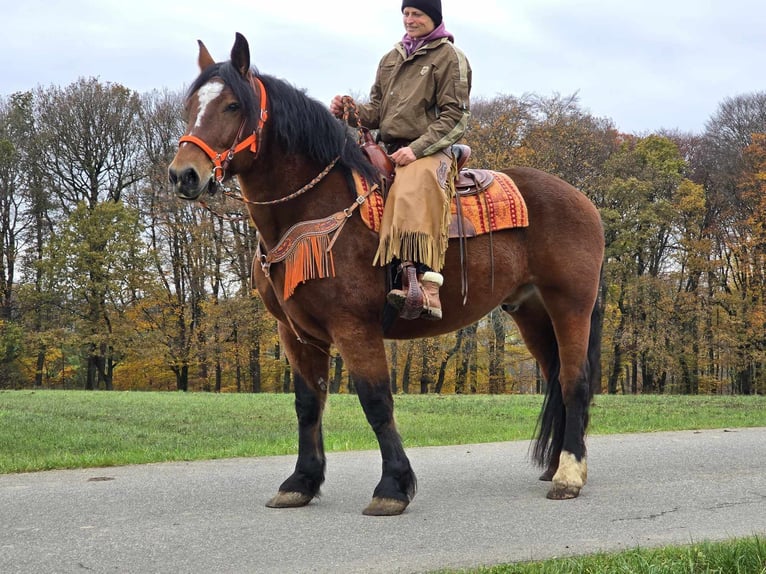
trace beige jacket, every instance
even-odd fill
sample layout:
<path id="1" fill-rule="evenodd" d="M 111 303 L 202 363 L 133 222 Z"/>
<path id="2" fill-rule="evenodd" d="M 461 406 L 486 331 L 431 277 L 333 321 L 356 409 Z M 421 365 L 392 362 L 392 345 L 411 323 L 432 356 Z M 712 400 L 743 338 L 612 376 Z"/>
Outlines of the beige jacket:
<path id="1" fill-rule="evenodd" d="M 374 84 L 371 90 L 369 103 L 357 106 L 363 126 L 372 129 L 379 129 L 382 141 L 386 143 L 407 143 L 417 158 L 430 155 L 458 141 L 465 132 L 470 114 L 469 100 L 472 75 L 470 65 L 465 55 L 445 37 L 425 44 L 408 58 L 401 42 L 381 59 Z"/>

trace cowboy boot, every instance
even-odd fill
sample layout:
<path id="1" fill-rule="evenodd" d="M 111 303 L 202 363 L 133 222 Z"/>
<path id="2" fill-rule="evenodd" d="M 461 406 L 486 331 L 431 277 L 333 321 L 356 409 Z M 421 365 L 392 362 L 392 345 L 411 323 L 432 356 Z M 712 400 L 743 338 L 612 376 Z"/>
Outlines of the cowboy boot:
<path id="1" fill-rule="evenodd" d="M 400 269 L 402 276 L 402 289 L 392 289 L 387 295 L 387 300 L 394 308 L 398 310 L 401 318 L 410 320 L 420 318 L 423 308 L 423 291 L 418 280 L 416 267 L 412 261 L 405 261 L 400 265 Z"/>
<path id="2" fill-rule="evenodd" d="M 439 273 L 432 271 L 427 271 L 418 277 L 423 293 L 423 303 L 421 317 L 425 319 L 434 320 L 438 320 L 442 319 L 442 312 L 441 303 L 439 297 L 439 289 L 443 284 L 443 276 Z"/>

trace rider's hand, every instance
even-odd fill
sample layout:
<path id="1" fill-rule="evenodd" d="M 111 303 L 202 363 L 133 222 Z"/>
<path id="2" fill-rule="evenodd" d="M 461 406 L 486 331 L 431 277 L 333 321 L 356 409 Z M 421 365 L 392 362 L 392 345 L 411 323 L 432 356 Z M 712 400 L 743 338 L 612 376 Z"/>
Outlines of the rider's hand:
<path id="1" fill-rule="evenodd" d="M 405 166 L 413 162 L 417 159 L 414 153 L 410 147 L 404 147 L 391 154 L 391 158 L 397 166 Z"/>
<path id="2" fill-rule="evenodd" d="M 332 100 L 330 104 L 330 112 L 336 117 L 340 118 L 343 114 L 343 110 L 342 95 L 336 95 Z"/>

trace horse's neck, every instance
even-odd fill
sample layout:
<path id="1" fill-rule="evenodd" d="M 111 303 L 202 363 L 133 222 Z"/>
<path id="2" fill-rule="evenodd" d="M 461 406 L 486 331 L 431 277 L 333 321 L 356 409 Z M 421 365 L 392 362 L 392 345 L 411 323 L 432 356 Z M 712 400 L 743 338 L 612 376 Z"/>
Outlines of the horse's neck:
<path id="1" fill-rule="evenodd" d="M 266 246 L 273 247 L 291 227 L 298 223 L 323 218 L 349 207 L 353 200 L 353 194 L 349 192 L 346 178 L 340 168 L 336 168 L 322 180 L 298 196 L 283 202 L 279 200 L 299 191 L 313 180 L 321 170 L 298 163 L 282 163 L 279 169 L 265 170 L 258 170 L 249 175 L 240 175 L 239 180 L 243 195 L 248 200 L 256 202 L 278 201 L 271 205 L 248 205 L 250 214 Z"/>

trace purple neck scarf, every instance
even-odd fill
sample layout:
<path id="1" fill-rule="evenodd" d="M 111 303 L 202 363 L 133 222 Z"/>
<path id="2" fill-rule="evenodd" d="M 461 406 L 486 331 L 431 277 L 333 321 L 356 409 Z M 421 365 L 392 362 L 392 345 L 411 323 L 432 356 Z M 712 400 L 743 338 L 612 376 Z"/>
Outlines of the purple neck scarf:
<path id="1" fill-rule="evenodd" d="M 444 23 L 443 21 L 440 25 L 427 35 L 419 38 L 413 38 L 406 34 L 402 39 L 402 43 L 406 51 L 407 57 L 411 56 L 416 51 L 425 44 L 433 40 L 447 37 L 452 42 L 454 42 L 454 38 L 452 34 L 446 30 Z"/>

